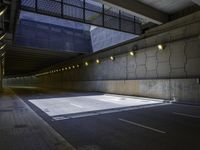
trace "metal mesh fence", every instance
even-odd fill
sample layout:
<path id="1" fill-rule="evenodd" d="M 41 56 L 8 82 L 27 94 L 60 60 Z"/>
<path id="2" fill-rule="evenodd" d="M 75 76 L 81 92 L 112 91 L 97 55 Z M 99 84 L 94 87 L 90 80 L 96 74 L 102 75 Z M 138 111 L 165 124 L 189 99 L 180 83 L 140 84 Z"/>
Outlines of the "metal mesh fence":
<path id="1" fill-rule="evenodd" d="M 61 3 L 59 2 L 54 1 L 50 0 L 37 0 L 37 11 L 41 12 L 41 13 L 45 12 L 44 13 L 55 16 L 60 16 L 61 8 Z"/>
<path id="2" fill-rule="evenodd" d="M 29 10 L 35 10 L 36 6 L 35 4 L 36 4 L 35 0 L 21 0 L 21 7 L 22 5 L 24 9 Z"/>
<path id="3" fill-rule="evenodd" d="M 135 34 L 141 34 L 141 24 L 140 20 L 136 17 L 130 14 L 123 12 L 118 9 L 108 6 L 94 0 L 21 0 L 21 9 L 23 10 L 30 11 L 34 11 L 34 12 L 52 16 L 59 17 L 72 20 L 90 24 L 111 29 L 127 32 Z"/>

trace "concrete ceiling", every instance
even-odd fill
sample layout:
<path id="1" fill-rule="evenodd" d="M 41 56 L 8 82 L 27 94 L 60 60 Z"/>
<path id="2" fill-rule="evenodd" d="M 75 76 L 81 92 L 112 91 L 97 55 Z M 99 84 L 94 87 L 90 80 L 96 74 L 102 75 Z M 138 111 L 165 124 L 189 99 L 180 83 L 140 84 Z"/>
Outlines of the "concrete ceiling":
<path id="1" fill-rule="evenodd" d="M 139 1 L 156 9 L 168 14 L 172 14 L 183 9 L 193 5 L 195 4 L 190 0 L 137 0 Z"/>
<path id="2" fill-rule="evenodd" d="M 147 22 L 151 22 L 156 24 L 160 24 L 165 23 L 169 21 L 169 16 L 182 10 L 189 7 L 194 6 L 200 5 L 200 0 L 122 0 L 99 0 L 106 4 L 111 6 L 116 7 L 124 11 L 132 14 L 142 18 L 146 20 Z"/>
<path id="3" fill-rule="evenodd" d="M 123 11 L 136 16 L 144 19 L 148 21 L 152 22 L 156 24 L 161 24 L 168 21 L 168 15 L 162 12 L 147 5 L 138 1 L 134 0 L 101 0 L 104 4 L 109 5 L 113 7 L 115 7 Z"/>

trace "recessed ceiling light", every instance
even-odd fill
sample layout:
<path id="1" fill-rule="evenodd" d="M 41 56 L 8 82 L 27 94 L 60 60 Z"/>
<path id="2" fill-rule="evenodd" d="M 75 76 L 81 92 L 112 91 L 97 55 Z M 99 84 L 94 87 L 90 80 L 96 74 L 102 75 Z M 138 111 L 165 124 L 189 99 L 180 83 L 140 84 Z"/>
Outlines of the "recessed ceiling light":
<path id="1" fill-rule="evenodd" d="M 2 40 L 6 35 L 6 33 L 5 33 L 0 36 L 0 40 Z"/>
<path id="2" fill-rule="evenodd" d="M 0 49 L 1 50 L 7 45 L 5 44 L 1 46 Z"/>
<path id="3" fill-rule="evenodd" d="M 1 10 L 0 11 L 0 16 L 4 14 L 4 13 L 7 9 L 7 6 L 5 7 Z"/>

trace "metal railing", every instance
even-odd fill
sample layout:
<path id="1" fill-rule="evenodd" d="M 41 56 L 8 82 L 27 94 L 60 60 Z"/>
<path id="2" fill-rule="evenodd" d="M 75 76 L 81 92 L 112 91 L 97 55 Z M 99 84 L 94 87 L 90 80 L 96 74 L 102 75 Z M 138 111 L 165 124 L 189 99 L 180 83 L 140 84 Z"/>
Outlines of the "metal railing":
<path id="1" fill-rule="evenodd" d="M 117 9 L 92 0 L 21 0 L 21 10 L 29 11 L 52 16 L 71 20 L 89 24 L 92 25 L 103 27 L 120 31 L 136 34 L 138 35 L 141 34 L 141 24 L 140 19 L 132 15 L 126 13 Z"/>

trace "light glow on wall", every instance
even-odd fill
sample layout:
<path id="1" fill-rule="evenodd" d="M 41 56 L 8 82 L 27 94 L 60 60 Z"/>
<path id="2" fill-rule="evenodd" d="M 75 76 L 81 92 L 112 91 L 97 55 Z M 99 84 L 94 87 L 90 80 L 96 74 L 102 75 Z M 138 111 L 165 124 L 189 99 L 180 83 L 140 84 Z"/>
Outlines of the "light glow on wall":
<path id="1" fill-rule="evenodd" d="M 90 64 L 87 62 L 85 62 L 85 66 L 88 66 Z"/>
<path id="2" fill-rule="evenodd" d="M 160 43 L 157 47 L 160 51 L 164 50 L 166 46 L 167 45 L 161 44 Z"/>
<path id="3" fill-rule="evenodd" d="M 131 56 L 135 56 L 135 52 L 134 51 L 130 51 L 129 53 Z"/>
<path id="4" fill-rule="evenodd" d="M 115 59 L 115 57 L 114 56 L 110 56 L 110 58 L 113 62 Z"/>
<path id="5" fill-rule="evenodd" d="M 100 60 L 98 59 L 96 59 L 96 63 L 99 64 L 100 64 Z"/>

